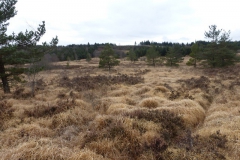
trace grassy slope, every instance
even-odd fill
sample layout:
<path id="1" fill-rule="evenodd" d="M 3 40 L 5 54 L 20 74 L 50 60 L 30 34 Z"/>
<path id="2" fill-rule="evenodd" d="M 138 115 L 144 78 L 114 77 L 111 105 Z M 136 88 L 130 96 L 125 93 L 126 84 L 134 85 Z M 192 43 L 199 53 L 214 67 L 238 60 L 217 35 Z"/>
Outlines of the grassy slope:
<path id="1" fill-rule="evenodd" d="M 104 159 L 191 159 L 195 158 L 200 159 L 239 159 L 240 113 L 240 89 L 239 70 L 237 66 L 231 69 L 219 69 L 212 70 L 194 69 L 183 64 L 178 68 L 158 67 L 154 68 L 146 66 L 144 62 L 137 62 L 133 64 L 127 61 L 122 61 L 120 66 L 116 67 L 111 74 L 111 76 L 120 74 L 144 77 L 144 82 L 133 78 L 133 85 L 124 83 L 122 81 L 131 81 L 124 76 L 119 80 L 109 83 L 102 82 L 102 78 L 96 80 L 91 77 L 99 75 L 108 76 L 108 72 L 97 68 L 98 59 L 93 59 L 89 65 L 85 61 L 77 62 L 70 62 L 68 69 L 62 69 L 68 63 L 64 62 L 56 64 L 63 67 L 40 73 L 41 82 L 34 98 L 28 96 L 29 91 L 27 86 L 21 86 L 13 91 L 13 94 L 4 95 L 1 90 L 0 113 L 1 122 L 0 143 L 0 159 Z M 73 78 L 86 76 L 85 81 L 81 79 L 72 80 Z"/>

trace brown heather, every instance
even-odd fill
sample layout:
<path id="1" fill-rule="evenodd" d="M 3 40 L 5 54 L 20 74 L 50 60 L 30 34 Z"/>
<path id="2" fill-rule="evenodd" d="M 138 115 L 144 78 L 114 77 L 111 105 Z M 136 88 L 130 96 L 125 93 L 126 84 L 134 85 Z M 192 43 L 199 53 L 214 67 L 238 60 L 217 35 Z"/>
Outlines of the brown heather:
<path id="1" fill-rule="evenodd" d="M 43 160 L 53 159 L 62 160 L 151 160 L 169 160 L 180 159 L 189 160 L 194 159 L 221 160 L 225 159 L 234 160 L 240 159 L 240 66 L 238 65 L 227 68 L 216 69 L 190 68 L 183 63 L 177 68 L 172 68 L 161 66 L 155 68 L 148 66 L 142 60 L 134 63 L 127 61 L 121 61 L 120 65 L 114 68 L 110 74 L 106 71 L 98 68 L 98 59 L 94 57 L 89 64 L 84 60 L 71 62 L 66 70 L 66 62 L 53 63 L 51 70 L 41 72 L 37 84 L 35 97 L 31 97 L 30 88 L 24 84 L 18 84 L 16 88 L 12 87 L 12 94 L 4 94 L 0 90 L 0 160 L 26 160 L 30 159 Z"/>

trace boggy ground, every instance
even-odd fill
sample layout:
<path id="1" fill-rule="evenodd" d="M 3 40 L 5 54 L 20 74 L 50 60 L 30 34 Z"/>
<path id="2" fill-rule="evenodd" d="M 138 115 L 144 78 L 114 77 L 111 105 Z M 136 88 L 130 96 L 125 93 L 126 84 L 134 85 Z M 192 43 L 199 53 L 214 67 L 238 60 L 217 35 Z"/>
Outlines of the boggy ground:
<path id="1" fill-rule="evenodd" d="M 120 66 L 115 67 L 110 74 L 106 71 L 98 68 L 98 59 L 93 59 L 89 64 L 84 61 L 78 62 L 63 62 L 52 65 L 52 69 L 40 73 L 35 97 L 31 98 L 29 87 L 25 84 L 19 84 L 14 86 L 11 94 L 4 95 L 1 90 L 0 95 L 0 159 L 7 160 L 40 159 L 44 160 L 51 159 L 90 160 L 94 159 L 99 160 L 150 160 L 167 159 L 171 160 L 188 159 L 233 159 L 240 159 L 240 80 L 239 76 L 240 72 L 239 66 L 222 69 L 204 69 L 188 67 L 182 64 L 177 68 L 171 68 L 162 66 L 152 67 L 140 61 L 134 64 L 128 61 L 122 61 Z"/>

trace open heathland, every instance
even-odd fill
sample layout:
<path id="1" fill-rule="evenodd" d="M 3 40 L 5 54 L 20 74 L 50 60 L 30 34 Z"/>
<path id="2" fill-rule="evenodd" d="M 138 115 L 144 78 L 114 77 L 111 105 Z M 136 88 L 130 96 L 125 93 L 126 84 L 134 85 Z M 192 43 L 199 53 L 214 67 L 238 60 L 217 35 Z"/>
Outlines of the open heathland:
<path id="1" fill-rule="evenodd" d="M 98 67 L 99 58 L 93 58 L 89 63 L 84 60 L 78 61 L 60 62 L 52 63 L 50 69 L 38 73 L 35 96 L 31 96 L 31 89 L 28 83 L 11 83 L 12 92 L 5 95 L 1 89 L 0 94 L 0 159 L 7 160 L 39 159 L 37 160 L 56 159 L 83 160 L 155 160 L 206 159 L 210 160 L 227 159 L 235 160 L 240 158 L 240 68 L 238 64 L 230 67 L 214 69 L 210 68 L 194 68 L 185 65 L 187 57 L 178 67 L 149 66 L 143 61 L 132 62 L 121 60 L 120 64 L 109 71 Z"/>

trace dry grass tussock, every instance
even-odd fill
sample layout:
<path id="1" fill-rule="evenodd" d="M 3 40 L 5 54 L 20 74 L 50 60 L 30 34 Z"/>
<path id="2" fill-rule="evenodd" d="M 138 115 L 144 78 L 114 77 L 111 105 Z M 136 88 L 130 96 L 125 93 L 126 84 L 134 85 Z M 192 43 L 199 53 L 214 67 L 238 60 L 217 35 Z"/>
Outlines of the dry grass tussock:
<path id="1" fill-rule="evenodd" d="M 98 59 L 94 59 L 89 63 L 82 60 L 80 65 L 78 61 L 71 62 L 66 69 L 66 62 L 54 63 L 52 70 L 40 72 L 41 78 L 37 84 L 35 96 L 31 97 L 30 87 L 19 84 L 11 94 L 4 95 L 0 90 L 0 159 L 11 159 L 15 160 L 26 159 L 54 159 L 87 160 L 97 159 L 102 160 L 114 159 L 118 160 L 179 159 L 239 159 L 240 154 L 240 111 L 239 107 L 240 101 L 240 75 L 239 66 L 222 69 L 191 69 L 183 64 L 178 68 L 158 67 L 154 68 L 146 65 L 144 61 L 139 61 L 134 64 L 125 61 L 110 74 L 106 71 L 98 68 Z"/>

